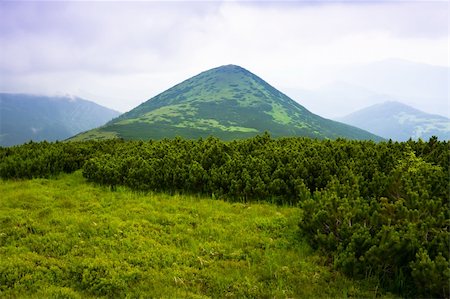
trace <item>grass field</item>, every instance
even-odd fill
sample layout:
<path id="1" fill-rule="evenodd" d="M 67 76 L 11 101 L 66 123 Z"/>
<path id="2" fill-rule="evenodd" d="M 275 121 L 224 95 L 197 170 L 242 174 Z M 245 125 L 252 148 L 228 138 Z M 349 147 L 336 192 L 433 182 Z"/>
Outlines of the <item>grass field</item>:
<path id="1" fill-rule="evenodd" d="M 354 281 L 331 269 L 323 258 L 316 254 L 301 240 L 298 225 L 302 212 L 297 208 L 255 203 L 250 204 L 232 203 L 193 196 L 156 194 L 139 194 L 120 187 L 116 192 L 86 183 L 78 171 L 70 175 L 62 175 L 55 179 L 37 179 L 25 181 L 0 181 L 0 297 L 67 298 L 106 297 L 122 298 L 157 297 L 174 298 L 234 297 L 273 298 L 375 297 L 382 295 L 373 281 Z"/>

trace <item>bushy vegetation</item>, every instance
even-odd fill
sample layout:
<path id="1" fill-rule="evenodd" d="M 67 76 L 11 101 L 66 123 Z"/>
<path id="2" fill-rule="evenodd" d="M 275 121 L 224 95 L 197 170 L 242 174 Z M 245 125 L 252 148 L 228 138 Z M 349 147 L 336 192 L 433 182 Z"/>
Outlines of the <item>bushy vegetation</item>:
<path id="1" fill-rule="evenodd" d="M 300 240 L 298 223 L 302 214 L 298 208 L 261 204 L 228 203 L 223 201 L 185 195 L 141 194 L 119 187 L 115 192 L 86 183 L 80 172 L 51 179 L 38 179 L 22 181 L 2 181 L 0 185 L 0 298 L 173 298 L 259 298 L 366 297 L 383 295 L 376 286 L 376 281 L 353 281 L 324 265 L 324 259 L 312 252 L 308 244 Z"/>
<path id="2" fill-rule="evenodd" d="M 333 178 L 325 190 L 314 192 L 313 196 L 301 204 L 305 216 L 301 222 L 301 226 L 313 246 L 332 253 L 335 265 L 353 277 L 369 277 L 376 274 L 386 288 L 409 297 L 423 296 L 429 298 L 444 297 L 449 295 L 450 270 L 449 257 L 449 242 L 448 175 L 439 167 L 423 161 L 412 153 L 407 153 L 404 158 L 397 163 L 389 177 L 386 191 L 379 197 L 364 198 L 358 193 L 357 177 L 350 178 L 350 184 L 342 184 Z"/>
<path id="3" fill-rule="evenodd" d="M 327 255 L 336 267 L 354 278 L 377 277 L 384 287 L 405 296 L 446 297 L 449 293 L 448 283 L 450 278 L 449 261 L 449 167 L 450 151 L 448 142 L 432 138 L 428 141 L 389 142 L 351 141 L 346 140 L 324 141 L 301 138 L 272 139 L 267 135 L 239 141 L 223 142 L 215 138 L 201 139 L 196 141 L 179 139 L 156 141 L 116 141 L 62 144 L 33 144 L 1 150 L 0 175 L 5 178 L 36 177 L 52 175 L 62 171 L 71 171 L 82 166 L 84 176 L 89 181 L 115 189 L 123 185 L 137 191 L 159 191 L 173 194 L 182 193 L 190 195 L 200 194 L 231 201 L 246 202 L 255 200 L 301 207 L 304 217 L 299 221 L 302 234 L 312 246 Z M 55 167 L 45 161 L 58 161 Z"/>
<path id="4" fill-rule="evenodd" d="M 0 177 L 4 179 L 18 179 L 47 178 L 58 175 L 60 173 L 69 173 L 82 168 L 85 162 L 94 156 L 114 151 L 114 148 L 117 141 L 108 140 L 99 142 L 94 141 L 88 142 L 77 142 L 71 143 L 57 142 L 53 143 L 43 142 L 37 143 L 32 141 L 26 144 L 20 146 L 8 147 L 0 147 Z"/>

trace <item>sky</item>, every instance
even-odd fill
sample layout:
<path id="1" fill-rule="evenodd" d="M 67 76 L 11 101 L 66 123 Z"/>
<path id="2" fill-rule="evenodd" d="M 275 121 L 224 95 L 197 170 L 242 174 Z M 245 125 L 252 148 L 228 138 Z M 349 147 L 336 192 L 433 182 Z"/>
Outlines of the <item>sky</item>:
<path id="1" fill-rule="evenodd" d="M 84 2 L 0 1 L 0 91 L 56 95 L 76 95 L 122 112 L 127 111 L 176 84 L 207 69 L 228 64 L 241 65 L 302 104 L 302 99 L 297 97 L 295 90 L 318 89 L 343 79 L 353 85 L 352 76 L 344 76 L 342 72 L 362 68 L 387 59 L 393 59 L 435 66 L 449 67 L 449 3 L 445 1 L 264 1 L 148 1 Z M 446 98 L 436 97 L 434 104 L 422 98 L 412 101 L 426 110 L 439 113 L 440 107 L 448 107 L 448 91 Z M 316 103 L 314 113 L 336 116 L 319 110 L 321 105 Z M 362 107 L 372 103 L 361 101 L 357 106 Z"/>

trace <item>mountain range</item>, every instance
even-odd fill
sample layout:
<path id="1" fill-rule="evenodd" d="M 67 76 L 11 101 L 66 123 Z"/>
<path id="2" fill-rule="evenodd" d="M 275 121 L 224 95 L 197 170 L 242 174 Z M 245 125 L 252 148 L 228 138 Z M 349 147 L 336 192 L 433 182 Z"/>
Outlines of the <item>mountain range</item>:
<path id="1" fill-rule="evenodd" d="M 383 103 L 374 105 L 357 111 L 337 120 L 363 129 L 385 138 L 400 141 L 405 141 L 410 138 L 428 140 L 430 137 L 435 136 L 442 140 L 450 140 L 450 119 L 443 116 L 430 114 L 426 113 L 404 104 L 394 101 L 388 101 Z"/>
<path id="2" fill-rule="evenodd" d="M 203 72 L 178 84 L 107 123 L 106 125 L 77 135 L 71 140 L 83 140 L 109 138 L 140 139 L 153 139 L 172 138 L 178 136 L 195 139 L 201 137 L 215 136 L 225 140 L 230 140 L 250 137 L 268 131 L 273 137 L 296 136 L 306 136 L 316 138 L 338 138 L 382 140 L 377 136 L 352 126 L 326 119 L 314 114 L 254 74 L 243 68 L 235 65 L 226 65 Z"/>
<path id="3" fill-rule="evenodd" d="M 0 146 L 10 146 L 20 144 L 31 140 L 36 141 L 41 141 L 45 140 L 49 141 L 64 140 L 78 133 L 103 125 L 121 113 L 107 108 L 90 101 L 76 97 L 66 96 L 47 96 L 24 94 L 0 93 Z"/>

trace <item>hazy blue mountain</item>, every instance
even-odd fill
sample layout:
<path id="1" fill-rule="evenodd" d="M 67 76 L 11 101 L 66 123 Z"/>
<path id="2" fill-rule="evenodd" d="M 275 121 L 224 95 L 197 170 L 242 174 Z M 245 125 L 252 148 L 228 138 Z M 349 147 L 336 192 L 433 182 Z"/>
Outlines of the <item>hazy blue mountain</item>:
<path id="1" fill-rule="evenodd" d="M 54 97 L 25 94 L 20 94 L 0 93 L 0 146 L 8 146 L 20 144 L 31 140 L 36 141 L 48 140 L 46 141 L 64 140 L 75 134 L 100 126 L 104 124 L 121 113 L 107 108 L 90 101 L 75 97 L 63 96 Z"/>
<path id="2" fill-rule="evenodd" d="M 437 66 L 397 59 L 388 59 L 382 61 L 373 63 L 366 65 L 353 67 L 342 73 L 341 80 L 363 87 L 381 94 L 389 95 L 403 102 L 406 102 L 421 110 L 426 112 L 450 117 L 449 96 L 450 68 L 442 66 Z"/>
<path id="3" fill-rule="evenodd" d="M 393 97 L 385 94 L 380 94 L 359 86 L 354 85 L 344 82 L 334 82 L 316 89 L 288 89 L 287 91 L 291 94 L 296 101 L 301 103 L 309 110 L 328 118 L 335 119 L 356 110 L 362 109 L 370 105 L 388 101 L 397 100 Z"/>
<path id="4" fill-rule="evenodd" d="M 405 103 L 425 112 L 450 117 L 450 103 L 448 90 L 450 79 L 450 68 L 442 66 L 437 66 L 397 59 L 388 59 L 382 61 L 348 67 L 332 67 L 319 69 L 320 73 L 314 74 L 314 70 L 309 70 L 313 75 L 325 81 L 314 88 L 299 88 L 291 85 L 283 88 L 292 98 L 314 112 L 325 117 L 332 118 L 342 117 L 356 110 L 362 109 L 371 105 L 382 103 L 386 101 L 397 101 Z M 299 78 L 299 84 L 306 78 Z"/>
<path id="5" fill-rule="evenodd" d="M 306 136 L 320 138 L 333 138 L 342 137 L 354 139 L 369 139 L 380 140 L 379 137 L 357 128 L 320 117 L 312 113 L 273 87 L 257 76 L 239 66 L 227 65 L 203 72 L 169 89 L 117 118 L 100 128 L 76 136 L 73 140 L 80 140 L 117 137 L 128 139 L 154 139 L 171 138 L 177 136 L 192 138 L 206 137 L 211 135 L 226 140 L 250 137 L 268 131 L 273 137 L 290 136 Z"/>
<path id="6" fill-rule="evenodd" d="M 383 137 L 399 141 L 404 141 L 410 138 L 428 140 L 432 135 L 436 136 L 441 140 L 450 140 L 450 119 L 439 115 L 429 114 L 404 104 L 392 101 L 389 101 L 384 103 L 375 105 L 359 110 L 344 117 L 336 119 L 343 122 L 363 129 Z"/>

